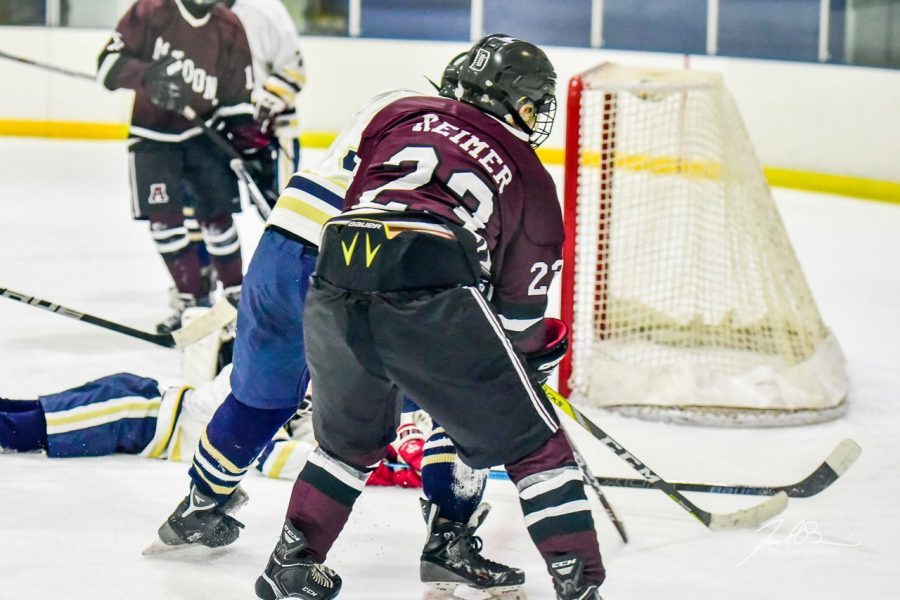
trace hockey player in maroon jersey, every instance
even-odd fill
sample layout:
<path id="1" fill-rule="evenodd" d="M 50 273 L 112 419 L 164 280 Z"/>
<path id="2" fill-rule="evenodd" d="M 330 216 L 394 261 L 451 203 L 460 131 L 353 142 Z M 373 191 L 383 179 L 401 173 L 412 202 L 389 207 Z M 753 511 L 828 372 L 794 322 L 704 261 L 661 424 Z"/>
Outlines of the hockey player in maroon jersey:
<path id="1" fill-rule="evenodd" d="M 186 307 L 206 304 L 210 289 L 202 276 L 198 248 L 191 244 L 184 222 L 183 206 L 192 205 L 218 278 L 227 289 L 241 285 L 242 279 L 240 244 L 231 214 L 240 211 L 238 187 L 227 156 L 180 113 L 188 106 L 209 124 L 223 123 L 232 142 L 250 158 L 268 143 L 253 122 L 250 95 L 254 85 L 250 50 L 244 29 L 236 16 L 214 0 L 138 0 L 121 19 L 98 59 L 98 80 L 109 89 L 130 89 L 136 92 L 130 130 L 130 160 L 134 218 L 149 220 L 152 238 L 174 280 L 178 292 L 176 314 L 158 325 L 159 332 L 167 332 L 180 326 L 180 315 Z"/>
<path id="2" fill-rule="evenodd" d="M 274 208 L 248 270 L 240 300 L 231 393 L 217 409 L 202 436 L 190 468 L 190 491 L 158 530 L 159 542 L 173 551 L 190 545 L 221 546 L 236 541 L 241 525 L 226 514 L 236 488 L 256 457 L 282 424 L 297 410 L 298 390 L 304 388 L 307 371 L 302 326 L 303 307 L 323 225 L 331 217 L 340 214 L 346 192 L 355 174 L 356 154 L 364 127 L 375 114 L 398 98 L 421 95 L 404 89 L 377 95 L 360 110 L 332 144 L 319 164 L 295 174 Z M 490 509 L 482 500 L 487 471 L 470 469 L 460 461 L 451 440 L 439 425 L 425 427 L 432 433 L 426 440 L 408 421 L 398 429 L 397 457 L 421 472 L 424 513 L 429 530 L 429 540 L 421 558 L 421 580 L 427 584 L 448 588 L 463 584 L 483 589 L 519 587 L 524 581 L 523 571 L 481 557 L 479 539 L 475 534 Z M 446 68 L 442 83 L 448 91 L 456 88 L 457 65 L 454 61 Z M 379 466 L 368 479 L 369 484 L 387 483 L 386 467 Z M 422 414 L 415 405 L 406 406 L 405 414 Z M 391 473 L 389 482 L 402 485 L 415 482 L 399 480 Z M 443 568 L 438 572 L 428 565 L 437 563 Z"/>
<path id="3" fill-rule="evenodd" d="M 304 311 L 304 334 L 310 370 L 318 401 L 313 423 L 319 445 L 295 482 L 281 536 L 255 590 L 265 600 L 287 597 L 326 600 L 338 596 L 342 579 L 322 563 L 337 538 L 397 422 L 402 391 L 413 397 L 446 431 L 464 461 L 475 469 L 503 463 L 518 489 L 528 531 L 547 564 L 559 600 L 596 600 L 605 575 L 591 514 L 573 452 L 540 386 L 567 349 L 567 328 L 561 321 L 544 318 L 549 285 L 561 265 L 562 221 L 554 184 L 532 149 L 547 137 L 555 115 L 555 73 L 545 54 L 534 45 L 502 35 L 490 35 L 473 46 L 462 63 L 453 98 L 403 97 L 387 104 L 368 121 L 358 145 L 356 174 L 345 196 L 345 211 L 326 223 Z M 423 581 L 443 572 L 450 578 L 455 553 L 441 551 L 442 537 L 432 515 L 428 522 L 432 532 L 423 554 Z"/>

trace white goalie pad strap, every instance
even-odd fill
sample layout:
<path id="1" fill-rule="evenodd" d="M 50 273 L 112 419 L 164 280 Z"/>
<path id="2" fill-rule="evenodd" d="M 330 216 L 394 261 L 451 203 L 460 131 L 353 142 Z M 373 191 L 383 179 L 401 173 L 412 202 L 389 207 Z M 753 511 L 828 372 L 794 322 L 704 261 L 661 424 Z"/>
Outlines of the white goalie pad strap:
<path id="1" fill-rule="evenodd" d="M 272 478 L 295 480 L 300 471 L 316 447 L 311 435 L 309 440 L 305 441 L 297 440 L 277 440 L 272 443 L 272 450 L 258 468 L 263 475 Z"/>
<path id="2" fill-rule="evenodd" d="M 185 397 L 193 391 L 188 385 L 180 387 L 171 387 L 162 392 L 160 405 L 158 411 L 154 436 L 139 455 L 143 457 L 154 458 L 161 458 L 166 456 L 168 447 L 177 429 L 182 409 L 185 403 Z"/>

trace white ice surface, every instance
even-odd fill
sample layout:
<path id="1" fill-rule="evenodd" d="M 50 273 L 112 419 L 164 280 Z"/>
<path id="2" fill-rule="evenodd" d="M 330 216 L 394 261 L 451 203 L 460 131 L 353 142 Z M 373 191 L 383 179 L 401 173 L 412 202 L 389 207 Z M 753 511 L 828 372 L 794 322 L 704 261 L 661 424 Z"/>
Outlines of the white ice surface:
<path id="1" fill-rule="evenodd" d="M 711 533 L 657 491 L 608 489 L 607 494 L 625 522 L 632 541 L 624 546 L 601 511 L 594 512 L 609 577 L 603 589 L 606 600 L 637 599 L 887 599 L 900 597 L 900 460 L 900 310 L 900 207 L 776 189 L 778 204 L 822 312 L 844 347 L 852 380 L 849 415 L 836 423 L 791 429 L 727 430 L 664 425 L 599 415 L 600 424 L 659 473 L 670 479 L 766 484 L 789 483 L 805 475 L 844 437 L 856 438 L 864 450 L 859 462 L 829 490 L 811 499 L 793 499 L 781 520 L 760 531 Z M 186 465 L 122 456 L 88 459 L 49 460 L 40 455 L 0 455 L 0 600 L 55 598 L 70 600 L 247 599 L 277 537 L 292 485 L 252 476 L 245 482 L 252 499 L 240 516 L 247 526 L 236 545 L 212 555 L 179 560 L 142 558 L 139 552 L 187 489 Z M 103 317 L 148 329 L 165 314 L 167 275 L 143 224 L 130 221 L 126 154 L 123 144 L 8 139 L 0 139 L 0 285 Z M 52 392 L 116 371 L 131 371 L 175 384 L 180 379 L 177 353 L 0 298 L 0 395 L 19 399 Z M 365 492 L 328 561 L 345 579 L 343 598 L 406 600 L 426 597 L 416 571 L 424 533 L 414 490 L 372 489 Z M 495 508 L 482 530 L 488 556 L 526 569 L 528 599 L 553 598 L 543 565 L 527 537 L 512 485 L 492 480 L 486 495 Z M 573 431 L 577 443 L 597 474 L 634 475 L 588 436 Z M 759 499 L 693 494 L 689 496 L 705 509 L 727 511 L 752 505 Z M 262 227 L 254 213 L 238 219 L 248 256 Z M 788 537 L 790 530 L 817 532 Z"/>

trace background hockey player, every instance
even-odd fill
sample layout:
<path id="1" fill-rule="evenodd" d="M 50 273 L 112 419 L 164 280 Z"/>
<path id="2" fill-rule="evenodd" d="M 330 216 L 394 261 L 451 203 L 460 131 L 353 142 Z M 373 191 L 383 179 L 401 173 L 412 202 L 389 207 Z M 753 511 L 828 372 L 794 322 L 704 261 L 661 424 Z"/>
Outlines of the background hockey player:
<path id="1" fill-rule="evenodd" d="M 297 34 L 292 18 L 280 0 L 223 0 L 222 4 L 230 8 L 242 23 L 250 46 L 255 86 L 251 96 L 254 117 L 268 143 L 250 156 L 245 157 L 245 163 L 256 183 L 268 201 L 273 204 L 291 175 L 299 168 L 300 152 L 300 127 L 295 107 L 296 99 L 306 82 L 306 72 Z M 201 252 L 201 263 L 212 288 L 216 287 L 215 273 L 210 271 L 209 256 L 203 245 L 203 235 L 194 213 L 194 207 L 185 207 L 185 222 L 191 242 Z M 237 288 L 230 286 L 228 295 L 235 304 L 240 293 Z M 179 302 L 175 292 L 172 307 L 177 310 Z"/>
<path id="2" fill-rule="evenodd" d="M 244 27 L 250 46 L 253 64 L 255 86 L 251 99 L 254 111 L 254 117 L 261 126 L 263 133 L 270 137 L 270 156 L 278 154 L 278 165 L 266 165 L 275 179 L 274 188 L 276 195 L 286 184 L 291 175 L 299 169 L 300 153 L 300 131 L 296 106 L 297 97 L 306 83 L 306 71 L 297 33 L 293 20 L 281 0 L 224 0 L 224 4 L 237 15 Z M 268 187 L 264 179 L 261 187 Z"/>
<path id="3" fill-rule="evenodd" d="M 211 421 L 190 473 L 191 491 L 167 521 L 204 545 L 219 543 L 223 507 L 260 448 L 294 411 L 306 366 L 302 314 L 309 278 L 313 271 L 322 226 L 330 216 L 338 215 L 358 164 L 357 150 L 363 128 L 379 110 L 397 98 L 418 95 L 408 91 L 395 91 L 377 97 L 364 107 L 334 142 L 319 165 L 296 174 L 276 204 L 248 271 L 240 303 L 232 380 L 233 392 Z M 487 473 L 474 471 L 459 461 L 453 443 L 438 425 L 426 444 L 422 470 L 424 493 L 430 501 L 425 507 L 430 530 L 429 545 L 421 558 L 424 566 L 440 561 L 441 569 L 422 568 L 423 582 L 454 587 L 460 583 L 481 587 L 514 587 L 525 581 L 523 572 L 480 557 L 480 541 L 473 533 L 486 514 L 486 506 L 480 505 Z M 206 505 L 205 522 L 194 522 L 188 530 L 179 521 L 184 506 Z M 397 449 L 404 460 L 414 461 L 403 453 L 416 445 Z M 164 541 L 177 546 L 185 541 L 167 537 Z M 227 534 L 235 539 L 240 532 L 236 527 Z M 377 480 L 385 473 L 382 467 L 373 476 Z"/>
<path id="4" fill-rule="evenodd" d="M 218 277 L 226 289 L 240 286 L 242 279 L 241 245 L 231 214 L 240 211 L 237 183 L 227 156 L 180 113 L 188 106 L 214 127 L 223 126 L 235 144 L 251 158 L 269 144 L 253 121 L 250 100 L 253 82 L 250 48 L 244 30 L 236 16 L 215 0 L 138 0 L 122 18 L 98 59 L 98 80 L 109 89 L 131 89 L 136 93 L 130 131 L 130 162 L 134 218 L 149 220 L 152 238 L 173 279 L 178 293 L 175 314 L 158 325 L 160 333 L 179 327 L 181 310 L 208 302 L 209 284 L 201 275 L 200 257 L 196 246 L 191 244 L 184 221 L 183 208 L 190 203 L 201 228 L 203 239 Z"/>
<path id="5" fill-rule="evenodd" d="M 368 475 L 367 466 L 378 460 L 385 439 L 391 438 L 399 411 L 399 389 L 406 391 L 444 427 L 465 462 L 477 469 L 503 463 L 518 489 L 529 533 L 547 563 L 559 599 L 595 600 L 605 575 L 582 479 L 570 446 L 540 385 L 566 348 L 567 330 L 562 322 L 544 318 L 549 285 L 561 265 L 562 221 L 554 184 L 532 149 L 546 139 L 555 114 L 555 72 L 543 52 L 532 44 L 494 34 L 475 44 L 460 67 L 456 99 L 412 97 L 392 101 L 371 118 L 362 134 L 357 156 L 360 162 L 345 202 L 353 208 L 326 224 L 304 315 L 309 364 L 318 404 L 313 420 L 319 446 L 310 457 L 295 485 L 280 539 L 255 589 L 260 598 L 332 599 L 340 593 L 341 578 L 322 563 L 348 518 Z"/>

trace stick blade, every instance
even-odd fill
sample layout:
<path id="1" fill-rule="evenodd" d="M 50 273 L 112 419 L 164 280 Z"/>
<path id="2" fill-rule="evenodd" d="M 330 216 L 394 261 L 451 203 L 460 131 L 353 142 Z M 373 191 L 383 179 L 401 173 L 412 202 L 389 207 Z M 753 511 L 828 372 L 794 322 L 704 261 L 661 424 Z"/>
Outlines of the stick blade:
<path id="1" fill-rule="evenodd" d="M 709 529 L 715 531 L 746 528 L 757 528 L 765 522 L 779 514 L 787 507 L 788 497 L 786 493 L 782 491 L 763 502 L 753 507 L 726 514 L 712 514 L 709 525 Z"/>
<path id="2" fill-rule="evenodd" d="M 825 461 L 838 477 L 840 476 L 850 468 L 861 454 L 861 447 L 853 440 L 848 438 L 839 443 Z"/>
<path id="3" fill-rule="evenodd" d="M 198 341 L 220 330 L 236 319 L 237 311 L 227 300 L 220 300 L 209 310 L 183 327 L 173 331 L 171 335 L 176 345 L 182 348 Z"/>

